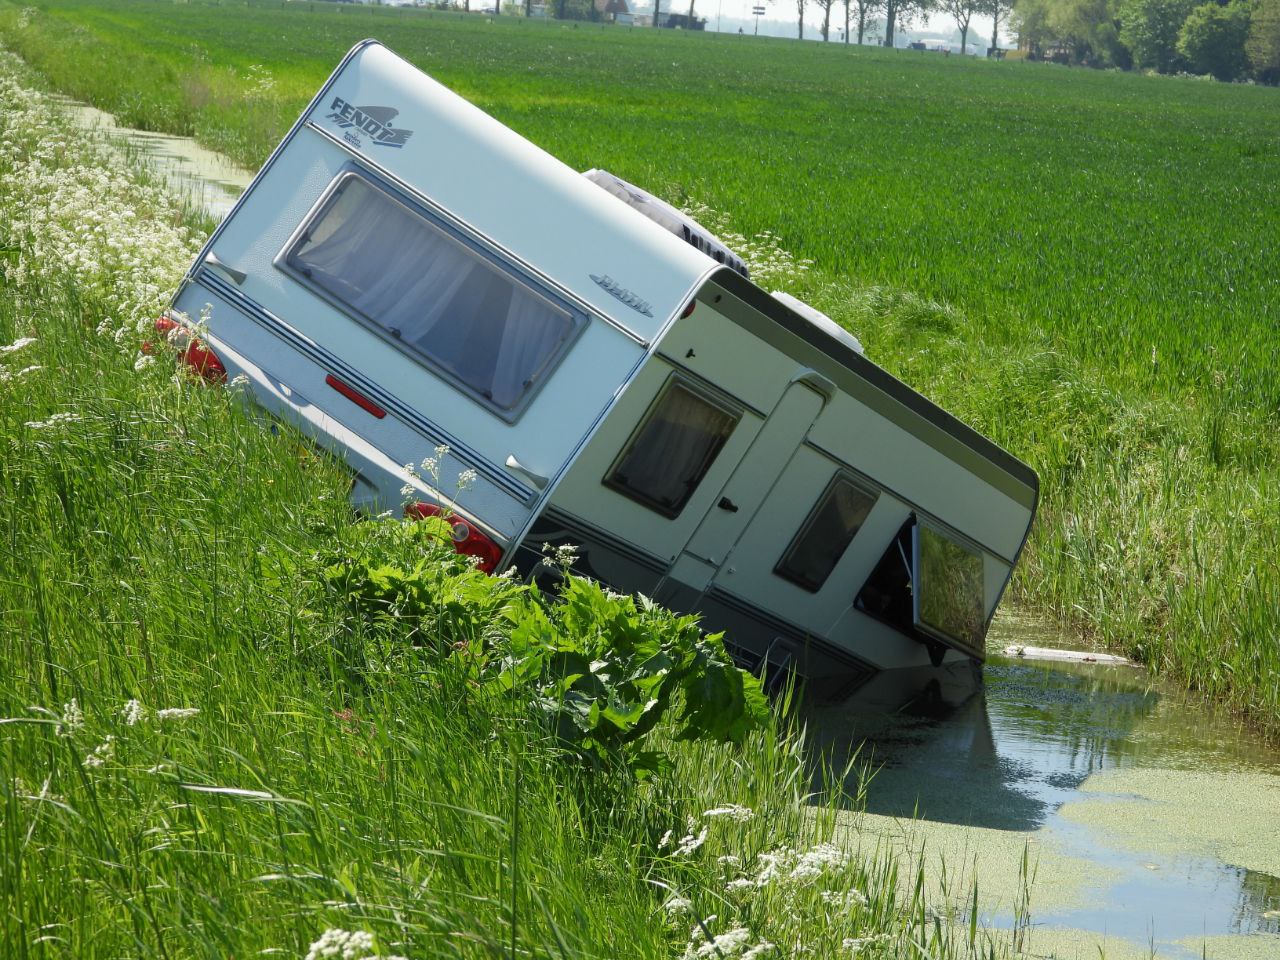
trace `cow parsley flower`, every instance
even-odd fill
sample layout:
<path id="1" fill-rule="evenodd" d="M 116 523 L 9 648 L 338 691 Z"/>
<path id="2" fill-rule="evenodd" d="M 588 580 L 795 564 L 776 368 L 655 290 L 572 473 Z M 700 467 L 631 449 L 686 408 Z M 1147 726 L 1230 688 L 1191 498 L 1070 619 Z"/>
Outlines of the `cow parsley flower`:
<path id="1" fill-rule="evenodd" d="M 739 823 L 744 823 L 750 820 L 754 815 L 751 808 L 735 804 L 729 804 L 724 806 L 713 808 L 704 812 L 703 817 L 712 818 L 724 817 Z"/>
<path id="2" fill-rule="evenodd" d="M 24 337 L 17 340 L 10 344 L 6 345 L 0 346 L 0 354 L 6 354 L 13 353 L 37 341 L 35 337 Z"/>
<path id="3" fill-rule="evenodd" d="M 77 699 L 74 698 L 64 705 L 62 715 L 57 730 L 60 735 L 67 736 L 84 725 L 84 716 Z"/>
<path id="4" fill-rule="evenodd" d="M 84 766 L 92 768 L 99 768 L 114 757 L 115 739 L 114 735 L 107 735 L 102 743 L 97 746 L 84 760 Z"/>
<path id="5" fill-rule="evenodd" d="M 668 914 L 674 916 L 679 916 L 687 913 L 692 909 L 692 904 L 689 899 L 673 895 L 662 905 Z"/>
<path id="6" fill-rule="evenodd" d="M 156 718 L 162 722 L 172 720 L 184 720 L 197 716 L 200 712 L 200 708 L 167 708 L 156 711 Z"/>
<path id="7" fill-rule="evenodd" d="M 708 835 L 708 830 L 704 826 L 700 833 L 696 836 L 690 833 L 683 837 L 675 848 L 674 853 L 675 856 L 685 856 L 694 852 L 704 844 Z"/>
<path id="8" fill-rule="evenodd" d="M 121 711 L 121 717 L 126 726 L 133 726 L 140 722 L 145 716 L 145 709 L 139 700 L 135 699 L 131 699 L 123 707 Z"/>
<path id="9" fill-rule="evenodd" d="M 338 928 L 330 928 L 323 933 L 320 938 L 312 943 L 306 956 L 306 960 L 364 960 L 376 956 L 373 935 L 364 931 L 349 931 Z"/>
<path id="10" fill-rule="evenodd" d="M 79 422 L 80 418 L 71 412 L 54 413 L 43 421 L 30 421 L 25 423 L 26 427 L 36 430 L 42 430 L 55 428 L 62 425 Z"/>
<path id="11" fill-rule="evenodd" d="M 471 489 L 478 477 L 477 471 L 473 469 L 466 469 L 459 474 L 457 480 L 457 490 L 464 491 Z"/>

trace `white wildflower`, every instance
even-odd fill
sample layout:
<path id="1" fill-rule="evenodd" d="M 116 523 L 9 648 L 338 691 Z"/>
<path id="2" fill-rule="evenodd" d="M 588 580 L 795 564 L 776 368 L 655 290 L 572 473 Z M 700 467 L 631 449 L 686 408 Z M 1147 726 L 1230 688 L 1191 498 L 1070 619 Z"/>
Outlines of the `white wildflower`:
<path id="1" fill-rule="evenodd" d="M 746 951 L 742 956 L 742 960 L 757 960 L 768 952 L 775 949 L 775 945 L 767 941 L 761 941 L 760 943 Z"/>
<path id="2" fill-rule="evenodd" d="M 77 699 L 74 698 L 64 705 L 62 714 L 58 729 L 60 735 L 67 736 L 84 725 L 84 716 Z"/>
<path id="3" fill-rule="evenodd" d="M 741 864 L 741 859 L 735 855 L 723 855 L 717 858 L 717 863 L 723 867 L 730 868 L 738 868 Z"/>
<path id="4" fill-rule="evenodd" d="M 834 871 L 842 869 L 848 865 L 850 858 L 848 854 L 832 844 L 821 844 L 800 855 L 790 874 L 789 880 L 802 883 L 815 878 L 827 871 Z"/>
<path id="5" fill-rule="evenodd" d="M 674 856 L 685 856 L 692 853 L 702 846 L 707 839 L 708 831 L 705 826 L 696 837 L 691 833 L 684 836 L 674 850 Z"/>
<path id="6" fill-rule="evenodd" d="M 155 357 L 149 354 L 139 353 L 135 359 L 133 366 L 135 372 L 140 372 L 155 363 Z"/>
<path id="7" fill-rule="evenodd" d="M 571 544 L 563 544 L 555 546 L 544 542 L 542 546 L 543 555 L 566 572 L 571 568 L 578 558 L 578 546 Z"/>
<path id="8" fill-rule="evenodd" d="M 84 766 L 92 768 L 99 768 L 114 757 L 115 739 L 114 735 L 107 735 L 102 743 L 97 746 L 84 760 Z"/>
<path id="9" fill-rule="evenodd" d="M 25 426 L 31 429 L 38 430 L 51 429 L 66 424 L 79 422 L 80 418 L 74 414 L 67 412 L 53 414 L 43 421 L 30 421 L 25 423 Z"/>
<path id="10" fill-rule="evenodd" d="M 145 716 L 145 709 L 139 700 L 135 699 L 131 699 L 122 708 L 121 715 L 124 723 L 128 726 L 133 726 L 140 722 Z"/>
<path id="11" fill-rule="evenodd" d="M 434 452 L 437 458 L 443 460 L 450 452 L 450 447 L 446 444 L 442 444 L 434 447 Z"/>
<path id="12" fill-rule="evenodd" d="M 10 344 L 6 345 L 0 346 L 0 354 L 7 354 L 15 352 L 37 341 L 35 337 L 24 337 L 17 340 Z"/>
<path id="13" fill-rule="evenodd" d="M 710 818 L 725 817 L 739 823 L 748 822 L 754 815 L 751 808 L 735 804 L 730 804 L 724 806 L 713 808 L 704 812 L 703 817 Z"/>
<path id="14" fill-rule="evenodd" d="M 471 489 L 478 477 L 477 472 L 473 469 L 466 469 L 459 474 L 457 480 L 457 490 L 464 491 Z"/>
<path id="15" fill-rule="evenodd" d="M 30 365 L 22 369 L 11 372 L 0 366 L 0 383 L 16 381 L 30 374 L 38 371 L 43 368 L 39 365 Z"/>
<path id="16" fill-rule="evenodd" d="M 741 955 L 752 938 L 749 930 L 744 927 L 734 927 L 722 934 L 716 936 L 711 940 L 695 946 L 692 941 L 684 954 L 686 958 L 723 957 L 735 957 Z"/>
<path id="17" fill-rule="evenodd" d="M 689 912 L 693 906 L 689 899 L 673 895 L 662 905 L 668 914 L 674 916 L 679 916 Z"/>
<path id="18" fill-rule="evenodd" d="M 413 496 L 417 490 L 412 484 L 405 484 L 400 489 L 400 494 L 402 498 L 407 498 Z"/>
<path id="19" fill-rule="evenodd" d="M 320 938 L 312 943 L 306 956 L 306 960 L 363 960 L 376 956 L 373 935 L 364 931 L 349 931 L 338 928 L 332 928 L 325 931 Z"/>
<path id="20" fill-rule="evenodd" d="M 755 890 L 757 886 L 756 882 L 750 879 L 744 878 L 739 878 L 729 882 L 725 888 L 725 892 L 732 897 L 746 896 L 747 892 Z"/>
<path id="21" fill-rule="evenodd" d="M 842 891 L 822 891 L 820 895 L 822 900 L 825 904 L 839 908 L 864 907 L 868 905 L 869 901 L 866 895 L 855 887 Z"/>
<path id="22" fill-rule="evenodd" d="M 665 849 L 671 840 L 674 830 L 668 829 L 659 840 L 658 847 L 659 850 Z"/>
<path id="23" fill-rule="evenodd" d="M 197 716 L 200 712 L 200 708 L 167 708 L 156 711 L 156 718 L 162 722 L 170 720 L 184 720 Z"/>
<path id="24" fill-rule="evenodd" d="M 250 381 L 249 377 L 244 373 L 240 373 L 233 377 L 229 382 L 228 387 L 232 389 L 237 389 L 249 386 Z"/>

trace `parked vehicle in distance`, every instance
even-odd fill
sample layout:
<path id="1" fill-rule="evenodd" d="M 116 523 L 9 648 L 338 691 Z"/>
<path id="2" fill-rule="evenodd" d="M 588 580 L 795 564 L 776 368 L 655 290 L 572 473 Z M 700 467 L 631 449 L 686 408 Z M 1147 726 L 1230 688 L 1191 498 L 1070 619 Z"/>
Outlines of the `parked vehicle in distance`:
<path id="1" fill-rule="evenodd" d="M 346 56 L 200 253 L 175 298 L 174 315 L 194 318 L 208 307 L 208 342 L 231 375 L 245 375 L 257 404 L 297 425 L 352 469 L 354 502 L 365 508 L 444 512 L 454 521 L 459 547 L 493 570 L 515 564 L 524 576 L 541 575 L 544 543 L 578 545 L 577 572 L 703 617 L 749 664 L 846 687 L 884 669 L 981 662 L 985 632 L 1024 544 L 1038 501 L 1038 479 L 1027 466 L 867 360 L 855 338 L 809 306 L 751 283 L 746 264 L 699 224 L 643 191 L 602 171 L 575 172 L 373 41 L 364 41 Z M 448 446 L 433 476 L 411 477 L 404 467 Z"/>

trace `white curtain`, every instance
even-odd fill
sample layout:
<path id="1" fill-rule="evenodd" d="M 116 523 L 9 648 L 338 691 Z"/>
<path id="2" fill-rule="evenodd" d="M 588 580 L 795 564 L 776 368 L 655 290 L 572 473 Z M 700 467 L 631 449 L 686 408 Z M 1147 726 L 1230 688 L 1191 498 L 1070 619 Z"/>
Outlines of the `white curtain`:
<path id="1" fill-rule="evenodd" d="M 572 330 L 571 317 L 508 278 L 482 258 L 427 224 L 423 219 L 360 180 L 352 178 L 291 258 L 296 266 L 309 272 L 312 280 L 405 341 L 418 347 L 472 388 L 505 410 L 515 406 Z"/>
<path id="2" fill-rule="evenodd" d="M 728 435 L 736 421 L 734 417 L 677 385 L 668 390 L 615 473 L 615 479 L 644 496 L 666 506 L 682 505 L 701 474 L 709 455 Z"/>

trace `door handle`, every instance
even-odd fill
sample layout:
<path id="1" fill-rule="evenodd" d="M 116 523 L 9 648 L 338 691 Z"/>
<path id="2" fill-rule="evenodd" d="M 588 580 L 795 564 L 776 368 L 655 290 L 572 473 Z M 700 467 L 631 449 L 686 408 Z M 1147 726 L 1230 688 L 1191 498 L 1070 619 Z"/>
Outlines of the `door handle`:
<path id="1" fill-rule="evenodd" d="M 223 272 L 237 285 L 242 285 L 248 275 L 243 271 L 233 268 L 220 260 L 214 253 L 210 252 L 205 258 L 205 262 L 211 267 L 215 268 Z"/>
<path id="2" fill-rule="evenodd" d="M 525 477 L 533 486 L 539 490 L 545 489 L 549 482 L 549 478 L 533 471 L 521 464 L 519 460 L 513 455 L 508 455 L 505 462 L 505 466 L 509 469 L 518 473 Z"/>

